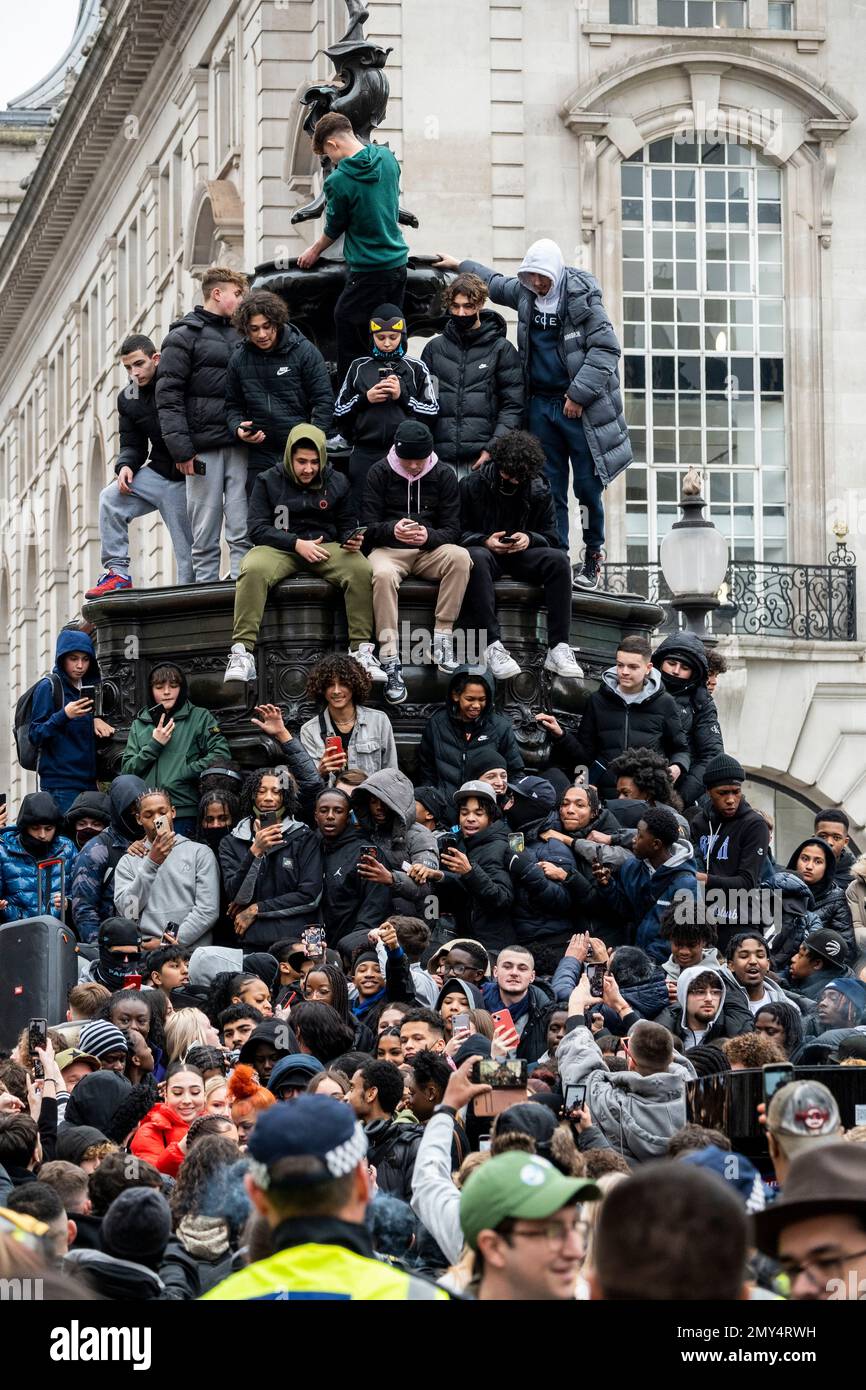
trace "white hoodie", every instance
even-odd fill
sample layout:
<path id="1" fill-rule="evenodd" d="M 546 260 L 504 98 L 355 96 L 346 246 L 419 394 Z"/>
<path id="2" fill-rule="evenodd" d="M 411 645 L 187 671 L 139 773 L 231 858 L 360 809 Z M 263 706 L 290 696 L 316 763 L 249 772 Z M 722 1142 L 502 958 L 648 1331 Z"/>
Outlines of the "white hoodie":
<path id="1" fill-rule="evenodd" d="M 540 238 L 528 248 L 517 274 L 520 281 L 526 288 L 530 287 L 526 278 L 527 273 L 544 275 L 552 281 L 548 294 L 541 296 L 536 294 L 536 306 L 539 311 L 546 314 L 557 314 L 565 272 L 565 266 L 563 256 L 558 244 L 548 238 Z"/>

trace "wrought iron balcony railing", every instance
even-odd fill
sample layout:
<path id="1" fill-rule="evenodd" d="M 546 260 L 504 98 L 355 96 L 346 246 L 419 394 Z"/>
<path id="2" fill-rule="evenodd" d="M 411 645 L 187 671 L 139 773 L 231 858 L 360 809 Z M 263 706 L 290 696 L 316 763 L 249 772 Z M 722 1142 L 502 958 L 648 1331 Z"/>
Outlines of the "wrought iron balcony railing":
<path id="1" fill-rule="evenodd" d="M 853 556 L 842 544 L 831 554 L 829 565 L 803 565 L 747 560 L 731 561 L 720 594 L 721 606 L 709 615 L 708 626 L 713 635 L 766 635 L 816 641 L 857 641 L 856 566 Z M 611 593 L 632 593 L 667 606 L 668 617 L 659 630 L 663 633 L 675 630 L 678 624 L 677 611 L 669 607 L 671 595 L 658 563 L 608 563 L 603 566 L 602 586 Z"/>

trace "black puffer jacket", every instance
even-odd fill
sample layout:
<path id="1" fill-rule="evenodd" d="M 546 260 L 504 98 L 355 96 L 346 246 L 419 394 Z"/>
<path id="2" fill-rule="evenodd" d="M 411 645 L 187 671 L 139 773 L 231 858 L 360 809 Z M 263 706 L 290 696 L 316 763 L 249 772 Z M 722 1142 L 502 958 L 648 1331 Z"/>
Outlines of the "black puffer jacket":
<path id="1" fill-rule="evenodd" d="M 715 703 L 706 686 L 708 666 L 705 648 L 699 638 L 690 633 L 678 633 L 665 639 L 653 654 L 653 664 L 658 671 L 663 685 L 678 705 L 691 756 L 690 768 L 677 780 L 676 789 L 686 807 L 693 805 L 704 792 L 703 773 L 712 758 L 725 751 Z M 693 674 L 687 682 L 664 673 L 661 668 L 664 659 L 678 657 L 691 665 Z"/>
<path id="2" fill-rule="evenodd" d="M 494 709 L 494 686 L 487 671 L 462 665 L 450 680 L 444 708 L 436 711 L 425 726 L 418 750 L 418 785 L 434 785 L 450 796 L 465 782 L 476 778 L 474 754 L 494 748 L 501 752 L 504 764 L 512 775 L 522 770 L 523 762 L 511 720 Z M 468 724 L 460 718 L 457 705 L 452 695 L 456 682 L 468 673 L 487 691 L 487 705 L 477 720 Z"/>
<path id="3" fill-rule="evenodd" d="M 256 903 L 258 912 L 242 939 L 243 948 L 256 947 L 266 950 L 292 926 L 316 921 L 322 893 L 322 855 L 318 837 L 305 825 L 286 816 L 281 825 L 282 838 L 276 847 L 256 858 L 250 852 L 254 834 L 249 818 L 243 819 L 219 845 L 219 864 L 229 903 L 237 902 L 242 908 Z"/>
<path id="4" fill-rule="evenodd" d="M 227 425 L 234 437 L 241 422 L 251 419 L 266 436 L 260 445 L 250 445 L 250 462 L 262 467 L 282 460 L 289 433 L 298 423 L 311 423 L 327 433 L 332 425 L 334 400 L 329 376 L 322 354 L 293 324 L 285 324 L 273 349 L 264 352 L 249 341 L 243 341 L 234 351 L 229 361 L 225 385 Z"/>
<path id="5" fill-rule="evenodd" d="M 458 936 L 471 938 L 494 952 L 517 942 L 513 918 L 515 890 L 509 868 L 515 857 L 509 847 L 507 825 L 502 821 L 495 821 L 488 828 L 468 837 L 458 836 L 458 848 L 469 857 L 472 868 L 468 874 L 458 875 L 444 871 L 443 878 L 433 882 L 433 889 L 439 899 L 440 908 L 454 917 Z"/>
<path id="6" fill-rule="evenodd" d="M 239 444 L 227 424 L 225 392 L 228 361 L 241 337 L 228 319 L 196 306 L 192 311 L 172 324 L 161 348 L 161 357 L 156 376 L 156 401 L 160 425 L 167 450 L 176 462 L 188 461 L 196 452 Z"/>
<path id="7" fill-rule="evenodd" d="M 409 1203 L 412 1195 L 412 1179 L 418 1150 L 423 1134 L 422 1125 L 398 1122 L 390 1118 L 372 1121 L 365 1126 L 368 1143 L 367 1161 L 376 1169 L 376 1182 L 380 1191 Z"/>
<path id="8" fill-rule="evenodd" d="M 813 846 L 823 851 L 826 867 L 824 876 L 820 881 L 807 883 L 814 899 L 814 910 L 820 920 L 820 927 L 835 930 L 846 942 L 846 963 L 853 963 L 858 953 L 850 908 L 844 892 L 835 880 L 836 860 L 831 849 L 819 837 L 809 837 L 796 848 L 790 857 L 787 866 L 788 870 L 795 872 L 799 855 L 806 846 Z"/>
<path id="9" fill-rule="evenodd" d="M 498 485 L 498 471 L 492 459 L 460 482 L 461 535 L 460 543 L 465 546 L 483 546 L 487 538 L 496 531 L 528 533 L 531 546 L 562 549 L 559 540 L 552 495 L 546 479 L 538 478 L 523 484 L 511 495 L 502 494 Z"/>
<path id="10" fill-rule="evenodd" d="M 118 395 L 118 408 L 120 447 L 114 470 L 116 475 L 124 467 L 130 467 L 135 475 L 146 462 L 153 471 L 170 481 L 182 480 L 184 476 L 177 471 L 163 438 L 156 401 L 156 378 L 143 387 L 131 382 Z"/>
<path id="11" fill-rule="evenodd" d="M 584 764 L 589 770 L 589 781 L 597 786 L 601 800 L 616 796 L 616 782 L 608 770 L 611 761 L 629 748 L 650 748 L 687 771 L 690 764 L 690 754 L 677 703 L 664 689 L 657 671 L 651 670 L 639 700 L 628 703 L 618 694 L 616 671 L 615 666 L 604 672 L 599 689 L 591 696 L 581 720 L 577 736 L 567 733 L 552 742 L 551 759 L 554 764 L 572 771 L 577 764 Z"/>
<path id="12" fill-rule="evenodd" d="M 334 411 L 335 423 L 340 432 L 360 450 L 385 455 L 391 447 L 397 427 L 406 419 L 417 419 L 431 428 L 438 409 L 434 388 L 428 371 L 421 361 L 410 356 L 368 357 L 356 358 L 350 365 L 336 401 Z M 371 405 L 366 393 L 380 381 L 380 367 L 387 367 L 401 382 L 401 397 Z"/>
<path id="13" fill-rule="evenodd" d="M 387 885 L 362 879 L 357 872 L 361 846 L 369 840 L 358 828 L 350 824 L 339 837 L 329 839 L 317 832 L 323 856 L 324 867 L 321 917 L 325 926 L 328 946 L 334 948 L 345 937 L 354 932 L 378 927 L 391 911 L 391 892 Z"/>
<path id="14" fill-rule="evenodd" d="M 483 310 L 478 330 L 461 335 L 450 318 L 442 334 L 430 339 L 420 357 L 431 373 L 439 399 L 439 412 L 433 427 L 436 450 L 441 460 L 453 464 L 474 462 L 482 450 L 490 450 L 494 441 L 522 424 L 524 404 L 523 371 L 518 352 L 507 339 L 505 319 L 495 311 Z"/>
<path id="15" fill-rule="evenodd" d="M 416 479 L 408 479 L 396 471 L 386 457 L 373 464 L 367 475 L 364 491 L 361 521 L 367 527 L 363 549 L 367 553 L 379 547 L 416 548 L 394 537 L 393 527 L 401 518 L 410 518 L 426 527 L 429 536 L 420 550 L 431 551 L 445 544 L 455 544 L 459 541 L 460 525 L 458 486 L 454 471 L 444 463 L 436 463 L 430 471 Z"/>
<path id="16" fill-rule="evenodd" d="M 774 921 L 772 933 L 767 935 L 773 970 L 778 972 L 786 969 L 806 937 L 821 929 L 822 925 L 815 910 L 815 901 L 810 888 L 796 874 L 786 871 L 778 871 L 768 882 L 774 896 L 774 918 L 777 918 L 776 905 L 781 899 L 781 919 Z M 802 984 L 784 986 L 802 991 Z"/>
<path id="17" fill-rule="evenodd" d="M 312 426 L 297 426 L 290 432 L 283 462 L 266 470 L 256 479 L 248 507 L 248 534 L 252 543 L 294 553 L 298 539 L 312 539 L 321 536 L 326 543 L 346 540 L 354 528 L 356 519 L 347 514 L 348 479 L 328 465 L 324 433 Z M 310 485 L 302 486 L 297 480 L 291 466 L 291 449 L 300 438 L 309 440 L 320 450 L 321 470 Z"/>

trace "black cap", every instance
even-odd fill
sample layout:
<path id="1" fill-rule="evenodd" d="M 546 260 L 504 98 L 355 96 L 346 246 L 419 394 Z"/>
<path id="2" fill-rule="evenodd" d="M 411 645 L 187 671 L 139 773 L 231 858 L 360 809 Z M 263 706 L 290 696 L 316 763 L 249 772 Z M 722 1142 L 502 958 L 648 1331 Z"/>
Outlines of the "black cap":
<path id="1" fill-rule="evenodd" d="M 434 441 L 432 433 L 425 425 L 418 421 L 409 419 L 401 422 L 396 431 L 394 439 L 394 446 L 397 456 L 402 459 L 415 459 L 428 458 L 433 451 Z"/>

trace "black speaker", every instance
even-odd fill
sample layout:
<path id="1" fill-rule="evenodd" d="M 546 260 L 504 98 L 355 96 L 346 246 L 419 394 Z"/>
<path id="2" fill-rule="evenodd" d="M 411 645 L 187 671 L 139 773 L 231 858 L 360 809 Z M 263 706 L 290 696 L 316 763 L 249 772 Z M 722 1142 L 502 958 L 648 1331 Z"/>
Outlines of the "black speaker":
<path id="1" fill-rule="evenodd" d="M 78 961 L 74 934 L 60 921 L 48 915 L 21 920 L 0 926 L 0 1046 L 11 1050 L 31 1018 L 46 1017 L 50 1026 L 66 1020 L 68 990 L 78 981 Z"/>

